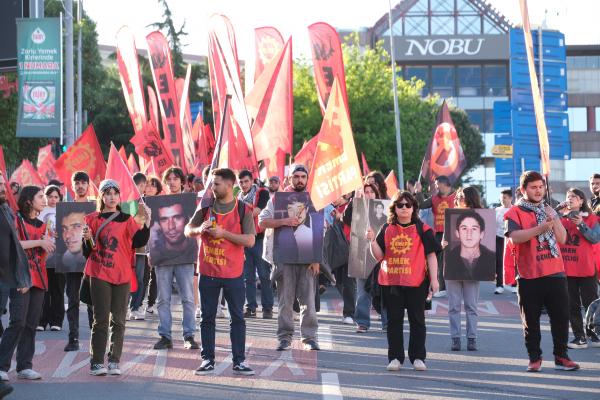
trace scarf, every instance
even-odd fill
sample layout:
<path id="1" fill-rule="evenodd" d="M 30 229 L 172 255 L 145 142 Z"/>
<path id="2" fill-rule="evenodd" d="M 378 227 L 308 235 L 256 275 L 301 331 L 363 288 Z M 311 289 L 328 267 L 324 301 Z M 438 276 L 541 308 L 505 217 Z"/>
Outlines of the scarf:
<path id="1" fill-rule="evenodd" d="M 535 213 L 536 219 L 538 226 L 546 222 L 547 218 L 543 203 L 536 205 L 521 198 L 517 205 Z M 560 258 L 560 253 L 554 232 L 552 230 L 541 233 L 537 238 L 539 242 L 542 243 L 547 241 L 549 245 L 551 252 L 552 256 L 556 258 Z"/>
<path id="2" fill-rule="evenodd" d="M 254 206 L 254 203 L 257 190 L 257 185 L 253 184 L 247 194 L 245 194 L 241 191 L 240 190 L 239 196 L 239 200 L 243 201 L 243 202 L 252 206 Z"/>

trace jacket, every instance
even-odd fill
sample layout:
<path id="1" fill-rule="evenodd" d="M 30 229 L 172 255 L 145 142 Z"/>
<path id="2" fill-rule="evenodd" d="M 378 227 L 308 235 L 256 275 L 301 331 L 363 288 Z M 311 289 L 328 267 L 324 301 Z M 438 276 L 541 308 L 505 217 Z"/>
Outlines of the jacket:
<path id="1" fill-rule="evenodd" d="M 11 232 L 12 242 L 15 247 L 16 261 L 14 265 L 7 266 L 0 274 L 0 279 L 11 288 L 28 288 L 32 286 L 32 282 L 29 267 L 29 263 L 25 252 L 20 243 L 15 224 L 15 217 L 12 211 L 5 202 L 4 204 L 0 205 L 0 218 L 5 218 L 7 221 Z"/>

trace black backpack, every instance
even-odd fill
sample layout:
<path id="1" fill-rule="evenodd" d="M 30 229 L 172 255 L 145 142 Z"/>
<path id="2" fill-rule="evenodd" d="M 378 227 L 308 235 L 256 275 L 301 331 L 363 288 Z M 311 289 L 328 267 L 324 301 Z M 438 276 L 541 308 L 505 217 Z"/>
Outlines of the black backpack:
<path id="1" fill-rule="evenodd" d="M 344 233 L 342 222 L 336 219 L 333 224 L 328 227 L 325 233 L 323 244 L 323 254 L 326 262 L 332 271 L 348 263 L 349 254 L 350 248 L 349 243 Z"/>

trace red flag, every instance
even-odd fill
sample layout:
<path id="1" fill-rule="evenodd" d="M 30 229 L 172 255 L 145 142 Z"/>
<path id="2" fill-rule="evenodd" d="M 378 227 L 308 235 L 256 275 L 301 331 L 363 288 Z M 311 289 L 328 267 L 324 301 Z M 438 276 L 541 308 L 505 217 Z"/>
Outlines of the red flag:
<path id="1" fill-rule="evenodd" d="M 31 185 L 42 187 L 44 186 L 44 183 L 33 165 L 28 159 L 24 159 L 21 164 L 13 173 L 10 178 L 10 181 L 19 183 L 21 187 Z"/>
<path id="2" fill-rule="evenodd" d="M 7 201 L 9 205 L 13 211 L 19 210 L 15 199 L 9 186 L 9 178 L 7 175 L 3 149 L 2 145 L 0 145 L 0 171 L 4 177 L 6 184 L 6 193 Z"/>
<path id="3" fill-rule="evenodd" d="M 111 179 L 117 181 L 119 185 L 121 202 L 127 202 L 137 200 L 139 200 L 141 196 L 137 187 L 134 182 L 130 173 L 125 163 L 119 155 L 115 146 L 111 142 L 111 146 L 106 171 L 105 179 Z"/>
<path id="4" fill-rule="evenodd" d="M 57 175 L 56 173 L 55 166 L 56 160 L 51 152 L 46 155 L 46 156 L 38 167 L 38 172 L 40 176 L 46 185 L 51 179 L 57 179 Z"/>
<path id="5" fill-rule="evenodd" d="M 454 125 L 446 102 L 444 100 L 437 117 L 437 122 L 432 139 L 427 149 L 421 168 L 421 176 L 425 177 L 430 183 L 434 182 L 436 177 L 443 175 L 447 176 L 452 184 L 459 178 L 466 165 L 466 160 Z"/>
<path id="6" fill-rule="evenodd" d="M 213 156 L 215 151 L 216 145 L 215 137 L 209 124 L 205 124 L 203 128 L 201 137 L 199 139 L 199 149 L 203 148 L 207 155 L 207 159 L 212 161 Z"/>
<path id="7" fill-rule="evenodd" d="M 46 157 L 46 156 L 52 152 L 52 146 L 53 145 L 49 144 L 47 145 L 39 148 L 38 153 L 38 155 L 36 165 L 38 169 L 39 169 Z"/>
<path id="8" fill-rule="evenodd" d="M 252 134 L 257 160 L 271 159 L 270 164 L 273 168 L 277 163 L 277 152 L 283 152 L 284 159 L 286 153 L 291 153 L 293 144 L 293 87 L 292 70 L 293 66 L 292 51 L 292 39 L 290 38 L 276 57 L 267 65 L 262 74 L 255 83 L 245 100 L 249 116 L 254 122 L 252 126 Z"/>
<path id="9" fill-rule="evenodd" d="M 337 31 L 329 24 L 322 22 L 318 22 L 308 27 L 312 50 L 315 78 L 320 105 L 323 114 L 325 113 L 327 102 L 330 95 L 335 77 L 339 82 L 343 99 L 348 109 L 346 86 L 343 59 L 340 41 Z"/>
<path id="10" fill-rule="evenodd" d="M 123 26 L 118 32 L 116 37 L 117 45 L 117 59 L 120 79 L 128 111 L 133 124 L 135 135 L 143 135 L 146 129 L 147 121 L 144 96 L 142 86 L 142 78 L 140 72 L 134 36 L 127 26 Z"/>
<path id="11" fill-rule="evenodd" d="M 276 153 L 270 158 L 264 160 L 267 174 L 268 178 L 274 176 L 278 176 L 282 182 L 285 174 L 286 155 L 287 154 L 280 149 L 279 148 Z"/>
<path id="12" fill-rule="evenodd" d="M 399 191 L 398 181 L 393 170 L 392 169 L 386 178 L 385 181 L 387 187 L 387 191 L 388 195 L 390 198 Z"/>
<path id="13" fill-rule="evenodd" d="M 142 171 L 147 177 L 151 176 L 158 177 L 157 171 L 153 157 L 145 166 L 145 167 Z"/>
<path id="14" fill-rule="evenodd" d="M 310 172 L 314 158 L 314 154 L 315 156 L 317 146 L 319 133 L 315 135 L 307 142 L 305 142 L 303 146 L 294 158 L 294 164 L 301 164 L 307 167 Z"/>
<path id="15" fill-rule="evenodd" d="M 523 23 L 523 29 L 528 65 L 529 74 L 532 92 L 533 102 L 537 126 L 541 157 L 542 174 L 548 178 L 550 171 L 550 152 L 548 134 L 544 112 L 544 105 L 542 101 L 534 62 L 533 44 L 527 5 L 527 0 L 520 0 L 520 6 Z"/>
<path id="16" fill-rule="evenodd" d="M 318 211 L 342 196 L 362 186 L 362 178 L 350 123 L 349 115 L 339 81 L 335 78 L 334 84 L 324 117 L 323 122 L 318 138 L 318 142 L 311 172 L 309 176 L 308 186 L 313 204 Z"/>
<path id="17" fill-rule="evenodd" d="M 255 177 L 259 175 L 255 156 L 251 130 L 242 92 L 237 51 L 234 32 L 230 22 L 224 15 L 214 15 L 210 18 L 209 37 L 209 73 L 210 71 L 213 112 L 216 133 L 221 136 L 221 121 L 226 94 L 231 95 L 226 118 L 230 120 L 225 126 L 232 132 L 224 132 L 222 136 L 224 148 L 222 158 L 227 166 L 235 170 L 247 169 L 251 171 Z"/>
<path id="18" fill-rule="evenodd" d="M 152 123 L 148 123 L 148 128 L 143 137 L 140 135 L 136 135 L 129 140 L 135 147 L 136 152 L 139 157 L 143 157 L 147 162 L 154 158 L 157 168 L 157 172 L 161 173 L 168 168 L 173 165 L 173 163 L 165 147 Z"/>
<path id="19" fill-rule="evenodd" d="M 182 140 L 184 151 L 184 160 L 188 171 L 191 172 L 194 167 L 196 154 L 192 131 L 192 122 L 191 113 L 188 95 L 191 75 L 191 64 L 188 64 L 185 80 L 180 78 L 176 79 L 176 86 L 179 102 L 179 121 L 182 132 Z"/>
<path id="20" fill-rule="evenodd" d="M 369 174 L 370 172 L 369 166 L 368 166 L 366 158 L 364 154 L 365 153 L 361 153 L 362 163 L 363 172 L 363 176 L 365 176 Z"/>
<path id="21" fill-rule="evenodd" d="M 90 124 L 83 133 L 71 147 L 59 157 L 55 164 L 55 169 L 58 176 L 68 189 L 71 191 L 70 183 L 72 174 L 77 171 L 85 171 L 96 185 L 104 178 L 106 170 L 106 164 L 104 160 L 102 151 L 98 142 L 93 126 Z"/>
<path id="22" fill-rule="evenodd" d="M 164 134 L 174 162 L 187 173 L 187 168 L 184 159 L 184 149 L 181 126 L 179 122 L 179 105 L 172 65 L 171 53 L 167 40 L 161 32 L 155 31 L 146 36 L 150 56 L 149 59 L 155 86 L 160 98 L 159 104 L 162 118 L 166 127 Z"/>
<path id="23" fill-rule="evenodd" d="M 133 154 L 131 152 L 127 160 L 127 163 L 129 171 L 133 174 L 140 171 L 140 169 L 137 163 Z"/>
<path id="24" fill-rule="evenodd" d="M 127 162 L 128 158 L 124 146 L 121 146 L 118 152 L 120 156 L 123 160 L 125 162 Z"/>
<path id="25" fill-rule="evenodd" d="M 276 28 L 272 27 L 261 27 L 255 29 L 255 70 L 254 81 L 256 82 L 266 66 L 280 51 L 284 46 L 284 41 L 282 36 Z"/>

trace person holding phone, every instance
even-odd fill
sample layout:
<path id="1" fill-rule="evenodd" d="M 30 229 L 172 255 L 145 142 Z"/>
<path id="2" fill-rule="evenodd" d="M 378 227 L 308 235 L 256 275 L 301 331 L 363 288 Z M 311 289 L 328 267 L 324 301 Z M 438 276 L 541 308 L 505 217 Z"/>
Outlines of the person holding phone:
<path id="1" fill-rule="evenodd" d="M 437 262 L 436 253 L 442 249 L 436 240 L 432 229 L 418 218 L 418 205 L 414 196 L 408 190 L 394 194 L 388 213 L 388 221 L 375 237 L 372 230 L 367 231 L 372 254 L 381 264 L 378 276 L 378 282 L 381 286 L 384 306 L 387 310 L 388 322 L 387 336 L 388 342 L 388 371 L 399 371 L 405 359 L 403 337 L 404 313 L 406 308 L 410 326 L 410 335 L 408 352 L 409 358 L 415 370 L 425 371 L 426 347 L 425 304 L 427 298 L 439 290 L 439 284 L 437 278 Z"/>

